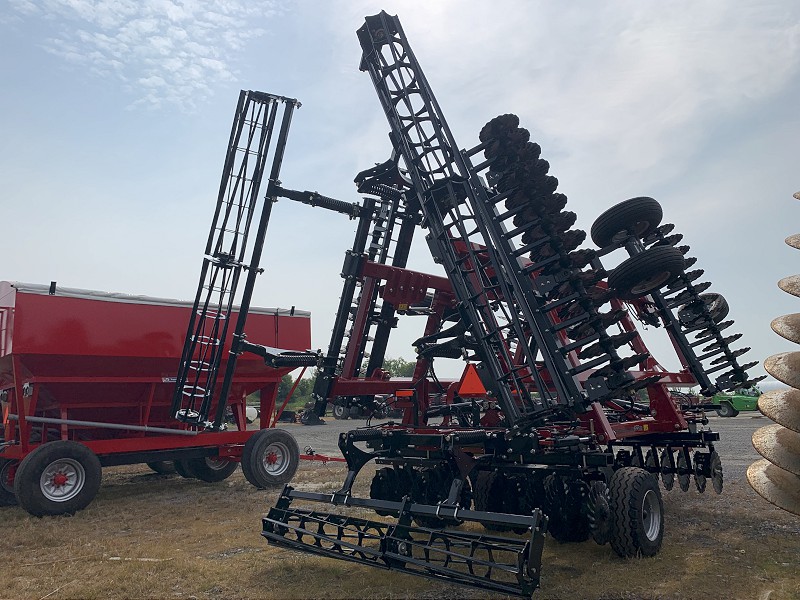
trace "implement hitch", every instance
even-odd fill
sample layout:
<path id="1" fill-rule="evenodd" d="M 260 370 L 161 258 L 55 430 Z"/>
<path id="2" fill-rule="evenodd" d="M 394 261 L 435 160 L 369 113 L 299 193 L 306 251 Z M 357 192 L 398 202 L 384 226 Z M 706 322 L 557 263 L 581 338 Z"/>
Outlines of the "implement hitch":
<path id="1" fill-rule="evenodd" d="M 538 586 L 547 520 L 538 508 L 529 516 L 460 509 L 457 505 L 427 505 L 411 502 L 407 496 L 400 502 L 358 498 L 348 495 L 301 492 L 286 485 L 277 503 L 263 520 L 263 535 L 271 544 L 328 557 L 335 558 L 510 595 L 529 597 Z M 398 518 L 393 522 L 372 520 L 291 507 L 292 500 L 323 502 L 344 506 L 370 509 Z M 525 538 L 509 538 L 473 532 L 412 525 L 412 520 L 419 522 L 442 521 L 453 524 L 476 523 L 487 525 L 501 525 L 528 532 Z"/>

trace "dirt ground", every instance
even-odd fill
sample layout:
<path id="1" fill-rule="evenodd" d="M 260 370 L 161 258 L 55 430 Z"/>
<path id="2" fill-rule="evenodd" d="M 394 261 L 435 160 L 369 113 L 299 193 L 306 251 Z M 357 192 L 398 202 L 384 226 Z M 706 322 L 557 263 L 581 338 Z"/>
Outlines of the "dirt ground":
<path id="1" fill-rule="evenodd" d="M 143 465 L 105 469 L 100 495 L 87 509 L 71 517 L 33 518 L 18 508 L 0 508 L 0 598 L 182 598 L 193 599 L 240 598 L 407 598 L 420 599 L 491 598 L 497 595 L 272 547 L 261 536 L 261 518 L 276 499 L 279 491 L 258 491 L 248 484 L 239 470 L 225 482 L 214 484 L 155 474 Z M 621 560 L 607 547 L 590 542 L 563 545 L 548 539 L 544 552 L 541 588 L 533 597 L 543 599 L 653 600 L 658 599 L 723 599 L 790 600 L 800 598 L 800 519 L 763 501 L 741 477 L 730 477 L 721 496 L 711 493 L 663 491 L 667 528 L 661 553 L 651 559 Z M 300 489 L 331 492 L 341 484 L 345 473 L 341 464 L 302 463 L 293 483 Z M 357 488 L 364 495 L 369 477 L 367 473 Z"/>

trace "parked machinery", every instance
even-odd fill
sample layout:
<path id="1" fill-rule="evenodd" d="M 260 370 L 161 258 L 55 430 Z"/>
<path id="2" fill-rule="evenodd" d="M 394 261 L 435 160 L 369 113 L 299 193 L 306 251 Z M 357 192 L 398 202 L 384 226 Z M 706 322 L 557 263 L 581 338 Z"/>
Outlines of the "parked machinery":
<path id="1" fill-rule="evenodd" d="M 355 240 L 343 266 L 344 288 L 329 348 L 325 357 L 290 357 L 321 365 L 314 390 L 316 415 L 321 416 L 332 399 L 368 402 L 388 394 L 404 412 L 403 420 L 343 433 L 338 443 L 349 468 L 343 487 L 332 494 L 306 493 L 287 486 L 263 522 L 263 535 L 274 545 L 513 595 L 530 595 L 538 585 L 545 532 L 562 541 L 593 540 L 610 544 L 619 556 L 653 556 L 661 548 L 664 520 L 658 475 L 668 489 L 673 486 L 722 489 L 722 467 L 704 413 L 688 405 L 684 411 L 667 388 L 699 386 L 702 395 L 754 384 L 737 358 L 747 349 L 732 350 L 726 301 L 702 281 L 672 225 L 661 225 L 662 209 L 653 198 L 632 198 L 608 210 L 595 221 L 590 234 L 598 249 L 581 248 L 586 232 L 571 228 L 575 221 L 540 150 L 513 115 L 501 115 L 485 125 L 474 148 L 460 151 L 396 17 L 384 13 L 368 18 L 357 34 L 363 50 L 361 69 L 370 74 L 391 129 L 392 159 L 356 177 L 364 203 L 351 205 L 314 193 L 285 190 L 271 177 L 266 197 L 280 196 L 320 205 L 359 219 Z M 399 317 L 425 316 L 424 334 L 416 342 L 418 364 L 412 379 L 398 380 L 381 369 L 388 336 Z M 666 330 L 682 364 L 680 372 L 669 373 L 648 352 L 633 320 Z M 406 269 L 409 246 L 418 227 L 444 277 Z M 468 365 L 461 381 L 441 381 L 432 369 L 435 360 L 462 358 Z M 369 498 L 356 496 L 353 485 L 362 468 L 373 460 L 379 467 L 370 483 Z M 244 340 L 238 349 L 258 352 L 269 362 L 281 365 L 282 356 Z M 602 260 L 615 250 L 628 255 L 615 269 L 606 271 Z M 308 502 L 343 506 L 342 512 L 314 511 Z M 372 509 L 379 517 L 350 516 L 344 508 Z M 267 221 L 262 218 L 258 238 L 262 240 Z M 511 530 L 522 537 L 500 535 Z"/>

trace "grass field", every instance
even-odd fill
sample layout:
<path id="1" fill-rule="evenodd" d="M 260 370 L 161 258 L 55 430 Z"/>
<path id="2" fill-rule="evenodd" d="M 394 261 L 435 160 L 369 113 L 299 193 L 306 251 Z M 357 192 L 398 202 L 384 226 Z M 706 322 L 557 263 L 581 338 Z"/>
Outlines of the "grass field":
<path id="1" fill-rule="evenodd" d="M 85 510 L 72 517 L 34 518 L 18 508 L 0 508 L 0 598 L 28 599 L 99 598 L 388 598 L 448 599 L 497 597 L 488 593 L 272 547 L 260 536 L 261 518 L 279 493 L 258 491 L 247 483 L 239 470 L 225 482 L 214 484 L 153 474 L 145 465 L 104 469 L 104 483 L 96 500 Z M 775 508 L 759 498 L 744 482 L 733 482 L 722 494 L 672 491 L 664 492 L 666 531 L 662 553 L 651 559 L 621 560 L 607 547 L 593 543 L 561 544 L 549 539 L 544 551 L 542 583 L 535 599 L 706 599 L 791 600 L 800 598 L 800 519 Z M 294 482 L 298 489 L 335 490 L 344 477 L 343 466 L 302 463 Z M 363 495 L 365 482 L 358 487 Z"/>

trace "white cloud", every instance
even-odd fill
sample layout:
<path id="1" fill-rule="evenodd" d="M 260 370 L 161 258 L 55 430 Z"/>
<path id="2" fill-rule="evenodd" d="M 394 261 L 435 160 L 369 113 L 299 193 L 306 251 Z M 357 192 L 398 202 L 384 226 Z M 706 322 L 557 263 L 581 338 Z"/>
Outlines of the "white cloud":
<path id="1" fill-rule="evenodd" d="M 260 23 L 277 12 L 276 3 L 269 0 L 250 2 L 243 0 L 144 0 L 137 2 L 130 0 L 42 0 L 38 3 L 27 0 L 10 0 L 10 6 L 22 20 L 38 19 L 50 25 L 52 34 L 41 42 L 46 50 L 99 76 L 112 77 L 123 83 L 133 99 L 132 105 L 154 108 L 172 103 L 183 109 L 191 109 L 213 92 L 215 84 L 236 79 L 235 70 L 231 66 L 247 41 L 264 34 L 264 30 L 252 23 Z M 154 81 L 161 78 L 165 85 L 149 86 L 145 91 L 128 82 Z"/>

